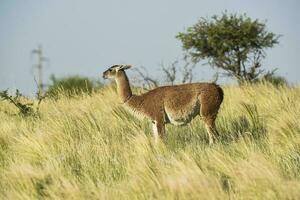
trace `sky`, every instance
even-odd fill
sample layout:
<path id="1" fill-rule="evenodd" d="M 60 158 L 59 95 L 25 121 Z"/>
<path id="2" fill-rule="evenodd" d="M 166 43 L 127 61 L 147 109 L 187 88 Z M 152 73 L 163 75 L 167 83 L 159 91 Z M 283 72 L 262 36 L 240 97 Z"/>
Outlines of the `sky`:
<path id="1" fill-rule="evenodd" d="M 37 57 L 30 52 L 41 44 L 45 55 L 49 60 L 44 66 L 43 79 L 50 84 L 49 78 L 51 74 L 60 77 L 71 75 L 81 75 L 101 80 L 101 73 L 112 65 L 122 63 L 131 64 L 137 68 L 144 66 L 154 76 L 160 76 L 159 66 L 162 62 L 168 65 L 177 59 L 181 59 L 184 53 L 180 42 L 175 37 L 179 32 L 183 32 L 189 27 L 195 24 L 199 18 L 222 14 L 225 10 L 229 13 L 246 13 L 249 17 L 266 22 L 268 30 L 281 35 L 280 43 L 273 48 L 266 51 L 267 57 L 263 62 L 264 68 L 268 70 L 278 68 L 276 73 L 287 78 L 292 84 L 300 84 L 300 68 L 299 64 L 300 48 L 300 0 L 254 0 L 250 1 L 240 0 L 153 0 L 149 1 L 143 0 L 47 0 L 0 0 L 0 90 L 17 88 L 26 95 L 33 95 L 36 91 L 36 85 L 33 79 L 37 71 L 33 67 L 37 62 Z M 216 71 L 207 66 L 198 64 L 195 73 L 196 81 L 204 81 L 211 80 L 213 75 Z M 129 77 L 134 76 L 133 72 L 129 70 Z M 230 82 L 229 78 L 220 81 Z"/>

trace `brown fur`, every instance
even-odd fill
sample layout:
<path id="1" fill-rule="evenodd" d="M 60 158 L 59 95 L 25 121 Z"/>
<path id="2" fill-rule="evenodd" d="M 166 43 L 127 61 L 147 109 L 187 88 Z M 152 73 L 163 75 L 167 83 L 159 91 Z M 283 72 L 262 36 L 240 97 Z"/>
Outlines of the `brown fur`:
<path id="1" fill-rule="evenodd" d="M 117 84 L 117 88 L 120 99 L 129 110 L 138 115 L 151 119 L 153 124 L 155 138 L 157 142 L 157 135 L 164 139 L 165 135 L 165 124 L 170 123 L 177 125 L 184 125 L 190 122 L 195 117 L 199 115 L 203 118 L 209 137 L 209 143 L 211 144 L 219 135 L 215 126 L 215 121 L 221 104 L 223 100 L 223 90 L 217 85 L 213 83 L 202 83 L 184 84 L 180 85 L 159 87 L 140 95 L 133 95 L 131 91 L 128 79 L 124 70 L 130 67 L 126 65 L 115 65 L 103 73 L 103 78 L 114 78 Z"/>

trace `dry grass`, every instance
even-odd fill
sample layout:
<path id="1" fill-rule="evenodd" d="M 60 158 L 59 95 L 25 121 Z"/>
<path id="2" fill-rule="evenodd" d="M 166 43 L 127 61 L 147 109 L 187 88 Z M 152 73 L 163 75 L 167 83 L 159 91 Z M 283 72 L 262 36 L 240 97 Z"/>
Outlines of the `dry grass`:
<path id="1" fill-rule="evenodd" d="M 0 199 L 144 199 L 300 199 L 300 87 L 290 88 L 286 87 L 276 88 L 267 84 L 240 87 L 230 86 L 224 88 L 225 98 L 217 123 L 219 130 L 222 134 L 221 140 L 212 146 L 207 145 L 208 138 L 200 119 L 195 119 L 189 126 L 183 127 L 167 126 L 168 139 L 165 144 L 153 145 L 150 126 L 148 121 L 140 121 L 126 112 L 116 100 L 117 96 L 114 89 L 107 87 L 100 92 L 89 96 L 85 95 L 71 99 L 63 98 L 57 101 L 45 100 L 41 106 L 41 118 L 23 118 L 17 115 L 14 107 L 4 102 L 0 102 Z"/>

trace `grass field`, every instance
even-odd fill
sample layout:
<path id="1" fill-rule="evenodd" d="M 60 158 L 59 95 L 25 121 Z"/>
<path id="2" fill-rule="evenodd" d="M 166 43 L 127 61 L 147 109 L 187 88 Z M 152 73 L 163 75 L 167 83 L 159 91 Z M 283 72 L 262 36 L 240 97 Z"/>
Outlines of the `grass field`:
<path id="1" fill-rule="evenodd" d="M 189 126 L 181 127 L 167 126 L 168 140 L 155 146 L 151 136 L 151 124 L 147 121 L 140 121 L 126 112 L 118 102 L 115 89 L 108 87 L 90 96 L 86 95 L 71 99 L 63 98 L 57 101 L 45 99 L 40 108 L 41 114 L 39 118 L 18 116 L 14 106 L 4 101 L 0 102 L 0 199 L 193 199 L 300 199 L 300 87 L 284 87 L 276 88 L 268 84 L 238 87 L 234 86 L 224 87 L 225 98 L 218 117 L 217 126 L 222 136 L 219 142 L 211 146 L 208 145 L 208 137 L 200 118 L 196 118 Z"/>

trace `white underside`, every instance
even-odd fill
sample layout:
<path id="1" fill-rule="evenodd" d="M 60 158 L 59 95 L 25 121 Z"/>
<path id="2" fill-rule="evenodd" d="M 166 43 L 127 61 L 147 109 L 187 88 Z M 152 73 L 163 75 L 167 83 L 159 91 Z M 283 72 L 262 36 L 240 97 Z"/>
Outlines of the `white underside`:
<path id="1" fill-rule="evenodd" d="M 165 111 L 168 118 L 171 124 L 176 125 L 178 126 L 187 124 L 188 123 L 194 118 L 198 115 L 200 114 L 200 104 L 197 102 L 193 102 L 195 103 L 191 103 L 191 104 L 181 108 L 176 109 L 170 109 L 166 107 L 165 106 Z"/>
<path id="2" fill-rule="evenodd" d="M 167 108 L 169 107 L 165 106 L 165 112 L 171 124 L 178 126 L 184 125 L 188 123 L 194 118 L 198 115 L 200 114 L 200 104 L 196 101 L 194 101 L 184 107 L 175 109 L 173 108 Z M 126 105 L 125 108 L 133 115 L 138 118 L 142 120 L 142 119 L 147 118 L 146 114 L 140 111 L 130 107 Z M 153 120 L 155 119 L 150 119 Z"/>

